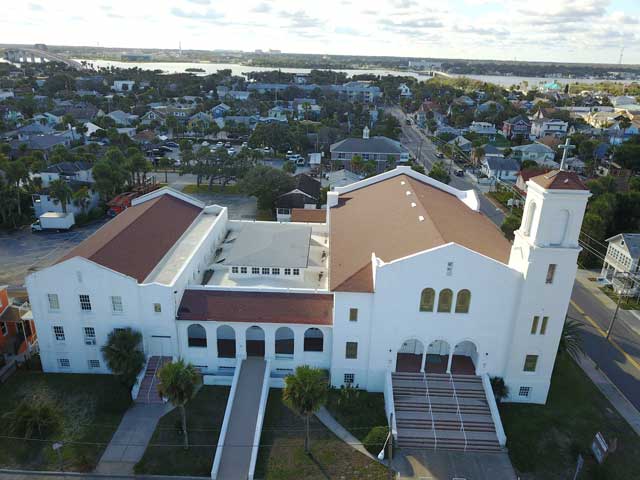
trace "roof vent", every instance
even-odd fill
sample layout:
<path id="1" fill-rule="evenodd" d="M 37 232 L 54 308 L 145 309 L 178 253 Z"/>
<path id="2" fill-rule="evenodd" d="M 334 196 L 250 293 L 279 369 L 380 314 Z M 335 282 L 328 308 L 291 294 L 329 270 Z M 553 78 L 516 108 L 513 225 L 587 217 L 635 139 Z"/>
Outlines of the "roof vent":
<path id="1" fill-rule="evenodd" d="M 406 196 L 410 196 L 411 195 L 411 191 L 409 190 L 406 191 Z"/>
<path id="2" fill-rule="evenodd" d="M 401 181 L 401 185 L 405 185 L 406 182 L 405 181 Z"/>
<path id="3" fill-rule="evenodd" d="M 418 217 L 420 222 L 423 222 L 425 218 L 423 218 L 425 217 L 421 215 Z"/>
<path id="4" fill-rule="evenodd" d="M 414 202 L 411 202 L 411 207 L 414 208 L 418 205 Z"/>

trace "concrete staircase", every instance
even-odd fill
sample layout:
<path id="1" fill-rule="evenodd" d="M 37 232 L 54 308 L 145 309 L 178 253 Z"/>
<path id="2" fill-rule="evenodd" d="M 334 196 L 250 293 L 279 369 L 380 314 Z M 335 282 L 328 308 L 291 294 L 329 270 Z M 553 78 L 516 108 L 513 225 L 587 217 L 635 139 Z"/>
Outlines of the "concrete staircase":
<path id="1" fill-rule="evenodd" d="M 493 452 L 503 451 L 500 447 L 482 383 L 482 379 L 478 376 L 419 373 L 392 373 L 392 381 L 399 448 Z"/>
<path id="2" fill-rule="evenodd" d="M 171 361 L 172 357 L 151 356 L 148 361 L 145 372 L 136 401 L 137 403 L 156 404 L 161 404 L 163 401 L 158 392 L 157 388 L 158 380 L 156 376 L 158 371 L 162 365 Z"/>

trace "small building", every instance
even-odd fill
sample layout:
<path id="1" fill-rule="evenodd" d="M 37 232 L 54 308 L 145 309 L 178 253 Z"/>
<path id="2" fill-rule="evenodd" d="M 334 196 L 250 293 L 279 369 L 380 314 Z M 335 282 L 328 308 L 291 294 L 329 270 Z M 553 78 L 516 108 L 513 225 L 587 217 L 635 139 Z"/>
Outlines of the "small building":
<path id="1" fill-rule="evenodd" d="M 132 91 L 134 87 L 136 82 L 131 80 L 115 80 L 111 88 L 113 91 L 120 92 L 125 92 Z"/>
<path id="2" fill-rule="evenodd" d="M 482 172 L 489 178 L 503 181 L 516 182 L 519 170 L 519 166 L 517 162 L 510 158 L 502 158 L 491 156 L 485 156 L 482 162 Z"/>
<path id="3" fill-rule="evenodd" d="M 277 221 L 282 222 L 292 221 L 292 209 L 308 209 L 312 210 L 317 208 L 320 198 L 321 185 L 319 181 L 306 174 L 300 174 L 295 176 L 295 188 L 289 192 L 279 196 L 276 202 L 276 211 Z"/>
<path id="4" fill-rule="evenodd" d="M 603 266 L 601 275 L 605 280 L 610 281 L 617 294 L 622 292 L 626 295 L 635 295 L 640 293 L 640 283 L 637 279 L 640 272 L 640 233 L 622 233 L 607 239 L 608 247 Z"/>
<path id="5" fill-rule="evenodd" d="M 399 92 L 399 96 L 402 98 L 412 98 L 412 92 L 409 86 L 405 83 L 401 83 L 398 87 Z"/>
<path id="6" fill-rule="evenodd" d="M 512 157 L 521 163 L 524 161 L 533 161 L 542 166 L 548 166 L 553 167 L 557 166 L 555 159 L 555 153 L 552 148 L 542 143 L 536 142 L 530 144 L 512 147 Z"/>

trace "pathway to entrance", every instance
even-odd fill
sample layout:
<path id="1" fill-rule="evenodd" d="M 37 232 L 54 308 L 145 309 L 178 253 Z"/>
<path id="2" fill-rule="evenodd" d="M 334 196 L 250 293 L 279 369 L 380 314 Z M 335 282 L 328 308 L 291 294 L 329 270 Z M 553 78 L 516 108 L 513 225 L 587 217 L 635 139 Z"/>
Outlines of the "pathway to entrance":
<path id="1" fill-rule="evenodd" d="M 260 402 L 266 363 L 263 358 L 255 357 L 250 357 L 243 360 L 234 396 L 227 430 L 222 449 L 222 453 L 217 478 L 221 480 L 246 480 L 248 476 Z"/>

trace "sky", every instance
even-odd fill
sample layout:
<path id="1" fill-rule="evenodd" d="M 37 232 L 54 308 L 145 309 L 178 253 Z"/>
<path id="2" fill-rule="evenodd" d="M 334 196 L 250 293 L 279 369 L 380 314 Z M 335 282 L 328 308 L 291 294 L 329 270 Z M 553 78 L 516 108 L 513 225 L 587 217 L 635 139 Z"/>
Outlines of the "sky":
<path id="1" fill-rule="evenodd" d="M 229 49 L 248 51 L 274 49 L 295 53 L 399 56 L 408 57 L 486 59 L 540 61 L 618 63 L 621 50 L 624 46 L 623 64 L 640 64 L 640 0 L 547 0 L 525 1 L 502 0 L 147 0 L 0 0 L 0 43 L 71 45 L 98 45 L 106 47 L 175 48 L 208 50 Z"/>

